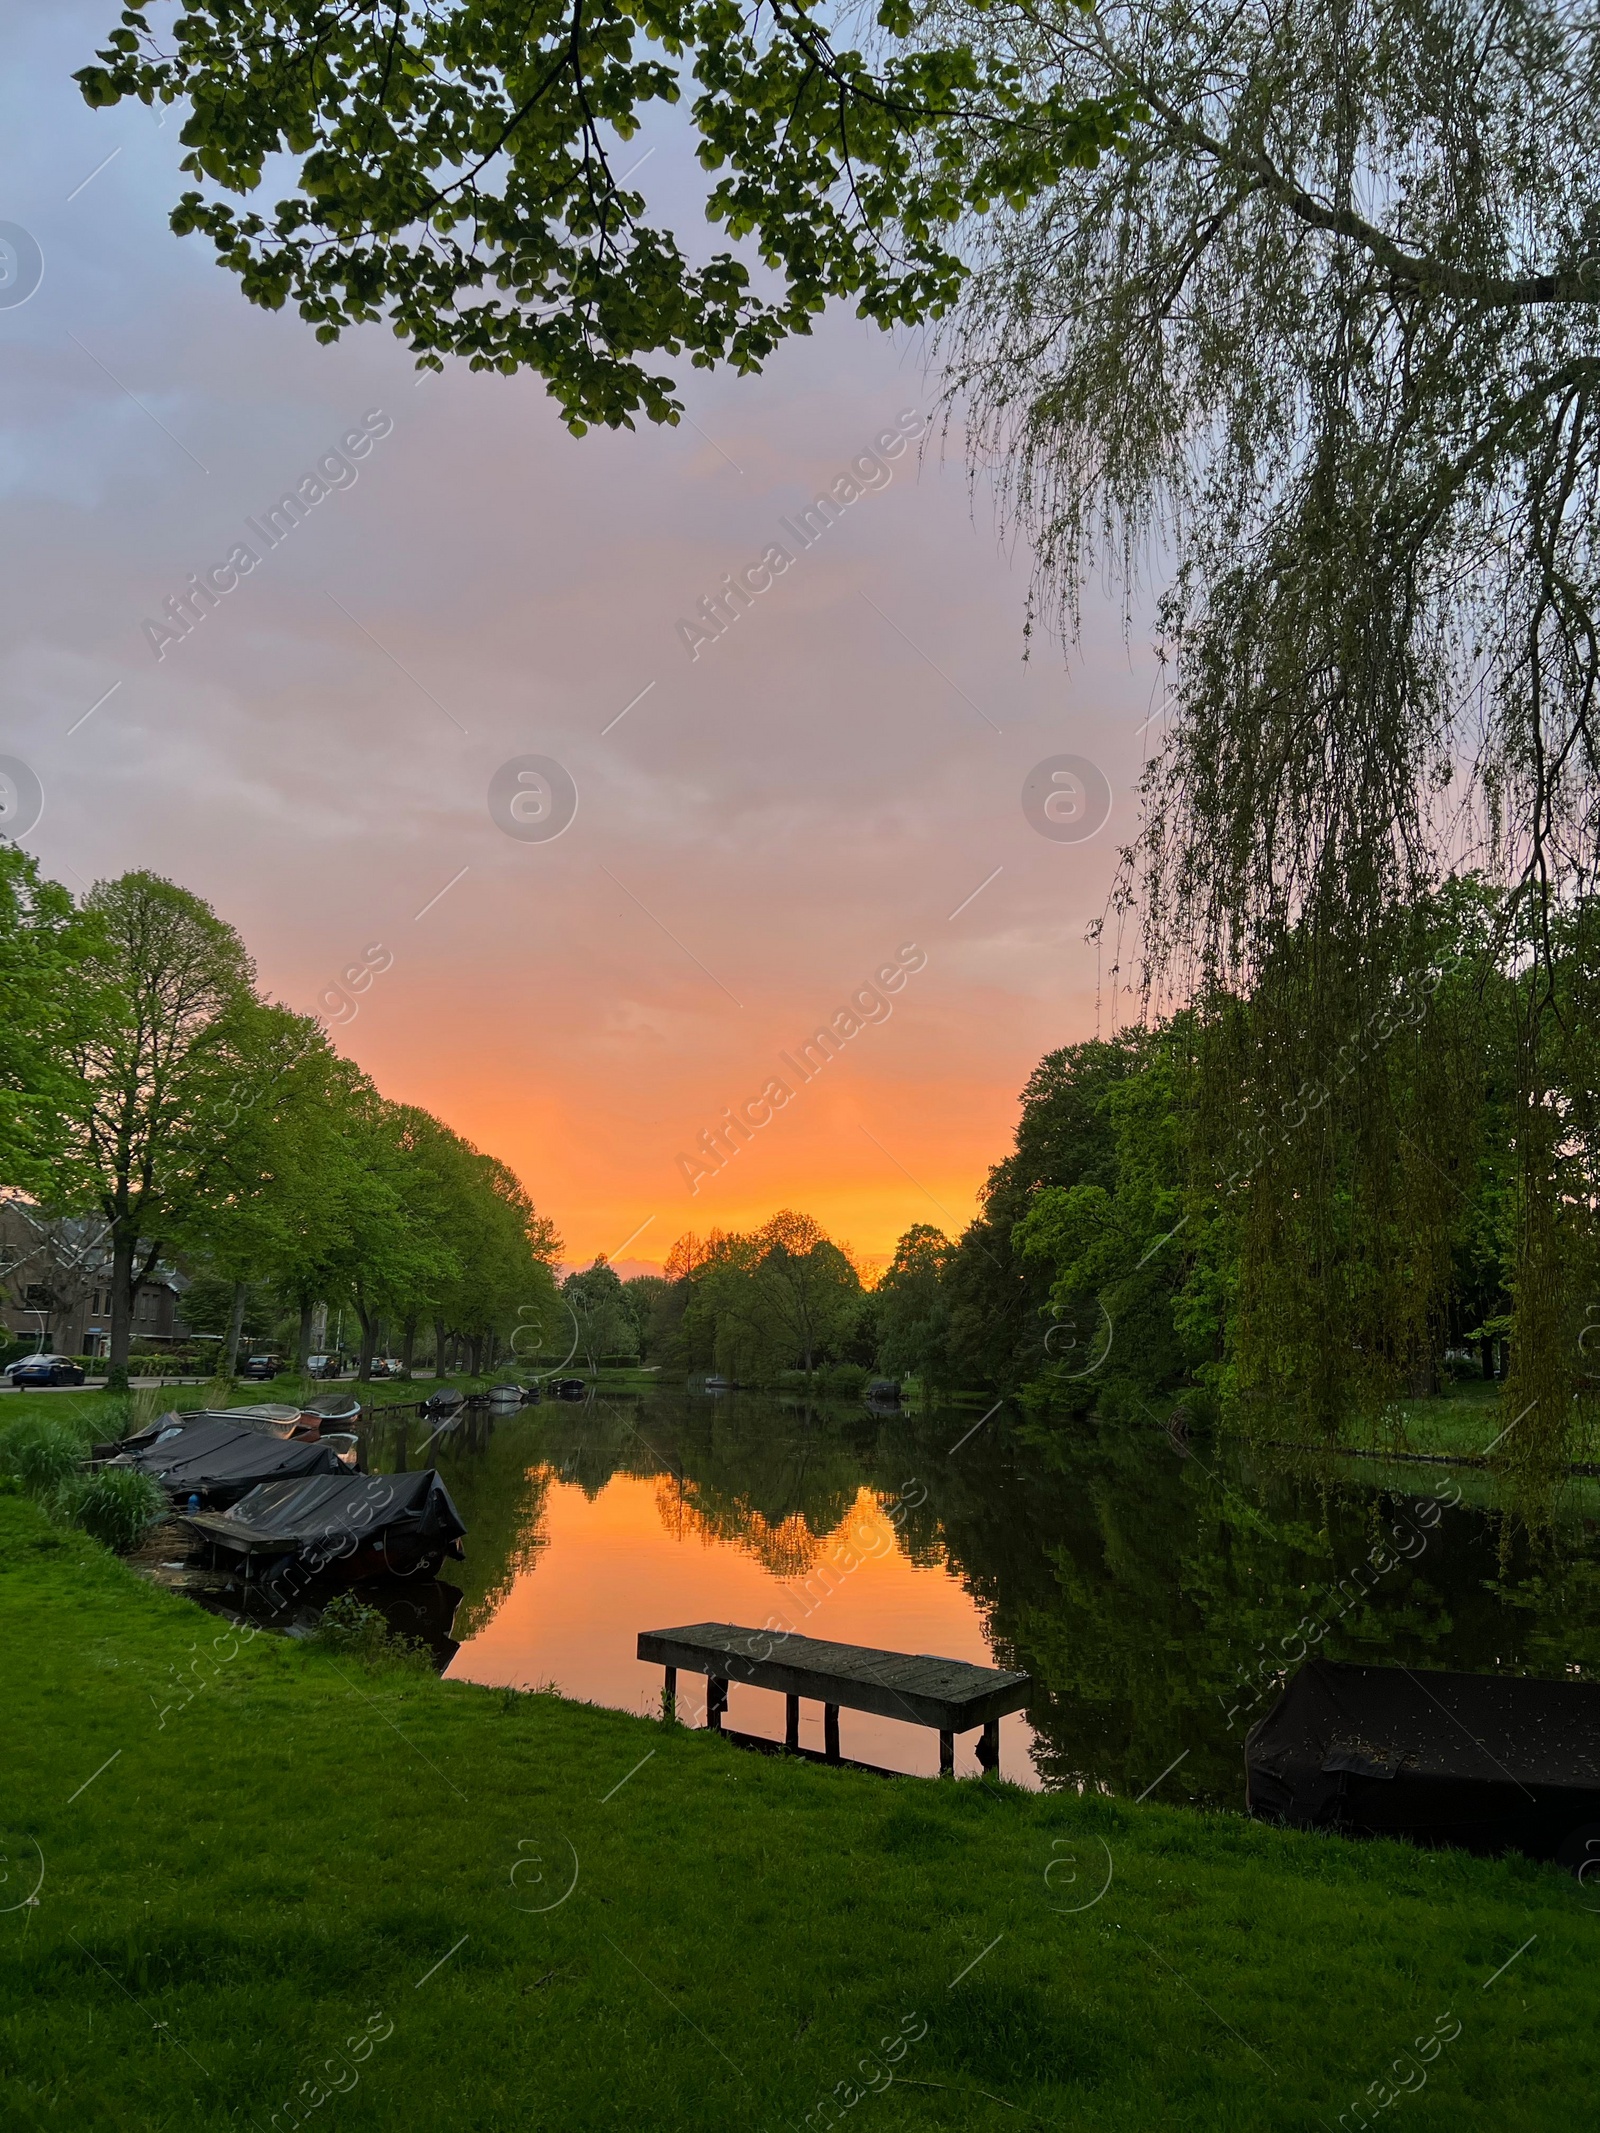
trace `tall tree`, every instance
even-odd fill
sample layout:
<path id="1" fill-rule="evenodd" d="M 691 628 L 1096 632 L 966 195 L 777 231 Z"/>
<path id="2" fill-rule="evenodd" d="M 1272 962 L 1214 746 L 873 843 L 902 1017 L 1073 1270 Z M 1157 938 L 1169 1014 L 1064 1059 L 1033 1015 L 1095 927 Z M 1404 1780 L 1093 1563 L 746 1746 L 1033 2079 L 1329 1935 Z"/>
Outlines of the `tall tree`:
<path id="1" fill-rule="evenodd" d="M 442 1220 L 437 1180 L 417 1157 L 411 1108 L 388 1102 L 367 1085 L 353 1092 L 344 1127 L 356 1187 L 349 1198 L 350 1223 L 336 1274 L 336 1293 L 349 1299 L 361 1329 L 358 1376 L 370 1380 L 380 1325 L 415 1308 L 417 1300 L 446 1290 L 462 1273 L 457 1234 Z"/>
<path id="2" fill-rule="evenodd" d="M 436 1370 L 445 1369 L 444 1352 L 453 1336 L 471 1343 L 473 1369 L 483 1367 L 484 1351 L 514 1332 L 518 1324 L 554 1301 L 555 1285 L 550 1268 L 561 1244 L 549 1219 L 539 1215 L 524 1187 L 507 1165 L 483 1153 L 428 1112 L 403 1106 L 397 1114 L 402 1147 L 416 1174 L 416 1190 L 437 1235 L 449 1247 L 453 1268 L 447 1280 L 426 1285 L 402 1301 L 401 1316 L 408 1327 L 430 1314 L 435 1322 Z"/>
<path id="3" fill-rule="evenodd" d="M 82 1020 L 91 1007 L 80 972 L 93 936 L 93 921 L 76 910 L 70 892 L 41 876 L 37 863 L 22 848 L 0 839 L 0 996 L 5 1002 L 0 1024 L 0 1185 L 25 1187 L 48 1184 L 71 1094 L 69 1046 L 84 1033 Z"/>
<path id="4" fill-rule="evenodd" d="M 674 1283 L 664 1276 L 647 1274 L 629 1278 L 623 1282 L 623 1299 L 633 1324 L 640 1364 L 659 1364 L 663 1350 L 669 1345 L 680 1312 L 674 1308 Z"/>
<path id="5" fill-rule="evenodd" d="M 1589 907 L 1600 849 L 1600 168 L 1593 154 L 1596 17 L 1546 0 L 1510 8 L 1261 0 L 1218 11 L 1193 0 L 1115 0 L 1084 15 L 1002 3 L 983 13 L 992 60 L 1009 53 L 1058 98 L 1127 92 L 1143 107 L 1127 154 L 1078 173 L 990 227 L 952 349 L 952 383 L 1037 541 L 1042 597 L 1072 622 L 1087 570 L 1159 553 L 1173 564 L 1159 615 L 1170 727 L 1145 784 L 1146 820 L 1122 893 L 1142 906 L 1146 985 L 1159 1003 L 1250 999 L 1254 1093 L 1271 1119 L 1293 1118 L 1353 1045 L 1364 1063 L 1344 1084 L 1347 1124 L 1367 1152 L 1341 1174 L 1313 1134 L 1296 1134 L 1248 1186 L 1262 1213 L 1245 1235 L 1247 1279 L 1310 1213 L 1331 1235 L 1356 1191 L 1361 1225 L 1439 1287 L 1448 1277 L 1448 1198 L 1424 1187 L 1429 1166 L 1448 1156 L 1447 1031 L 1425 1014 L 1418 1031 L 1436 1086 L 1415 1160 L 1396 1161 L 1391 1065 L 1361 1037 L 1375 1017 L 1407 1017 L 1432 953 L 1429 903 L 1449 870 L 1476 860 L 1508 894 L 1481 969 L 1518 973 L 1517 1315 L 1515 1398 L 1537 1412 L 1515 1441 L 1533 1455 L 1562 1434 L 1580 1369 L 1575 1334 L 1584 1296 L 1571 1251 L 1567 1137 L 1596 1133 L 1595 1092 L 1562 1063 L 1575 1002 L 1557 962 L 1558 919 Z M 1380 1287 L 1394 1312 L 1367 1352 L 1387 1351 L 1400 1390 L 1414 1358 L 1420 1295 L 1410 1279 Z M 1200 1062 L 1219 1113 L 1238 1092 L 1239 1054 L 1227 1027 Z M 1332 1291 L 1306 1307 L 1339 1322 Z"/>
<path id="6" fill-rule="evenodd" d="M 894 1377 L 916 1373 L 926 1385 L 936 1388 L 949 1382 L 950 1304 L 943 1282 L 954 1250 L 948 1238 L 936 1226 L 918 1223 L 900 1237 L 892 1260 L 874 1292 L 881 1368 Z"/>
<path id="7" fill-rule="evenodd" d="M 82 974 L 90 1005 L 87 1029 L 74 1034 L 66 1049 L 75 1081 L 63 1107 L 64 1138 L 52 1171 L 53 1197 L 67 1201 L 87 1198 L 108 1224 L 112 1258 L 109 1382 L 125 1384 L 133 1302 L 163 1250 L 226 1185 L 225 1162 L 229 1139 L 225 1093 L 247 1060 L 246 1028 L 254 1002 L 251 965 L 240 938 L 202 900 L 159 876 L 137 871 L 91 889 L 84 908 L 95 934 Z"/>
<path id="8" fill-rule="evenodd" d="M 861 1294 L 861 1280 L 847 1253 L 809 1216 L 782 1209 L 754 1235 L 759 1252 L 750 1278 L 757 1312 L 783 1332 L 800 1367 L 808 1373 L 848 1328 Z"/>
<path id="9" fill-rule="evenodd" d="M 978 1215 L 959 1239 L 943 1276 L 949 1302 L 951 1370 L 957 1383 L 985 1383 L 1006 1391 L 1031 1380 L 1044 1365 L 1049 1351 L 1050 1280 L 1039 1263 L 1023 1259 L 1013 1242 L 1016 1228 L 1043 1187 L 1110 1186 L 1115 1178 L 1115 1135 L 1103 1107 L 1108 1090 L 1137 1067 L 1139 1032 L 1108 1040 L 1091 1040 L 1052 1051 L 1041 1060 L 1023 1089 L 1014 1150 L 990 1170 Z"/>
<path id="10" fill-rule="evenodd" d="M 864 1296 L 859 1275 L 849 1255 L 810 1217 L 786 1209 L 773 1216 L 760 1230 L 745 1234 L 713 1232 L 704 1240 L 689 1236 L 677 1240 L 667 1261 L 667 1277 L 686 1290 L 679 1337 L 680 1359 L 690 1368 L 712 1365 L 731 1375 L 766 1381 L 797 1366 L 809 1372 L 822 1360 L 837 1355 L 858 1330 Z"/>
<path id="11" fill-rule="evenodd" d="M 181 1227 L 179 1242 L 186 1257 L 234 1285 L 235 1306 L 241 1305 L 251 1283 L 266 1282 L 299 1316 L 295 1360 L 303 1371 L 309 1351 L 313 1308 L 332 1294 L 348 1265 L 352 1235 L 371 1190 L 351 1127 L 371 1098 L 370 1086 L 354 1065 L 335 1054 L 316 1020 L 275 1004 L 256 1003 L 239 1014 L 234 1077 L 220 1103 L 226 1141 L 212 1175 L 212 1190 Z M 229 1369 L 236 1353 L 237 1312 L 228 1327 L 222 1367 Z"/>
<path id="12" fill-rule="evenodd" d="M 587 1269 L 570 1273 L 561 1284 L 562 1294 L 576 1315 L 580 1348 L 593 1370 L 606 1356 L 636 1358 L 639 1344 L 638 1327 L 619 1277 L 602 1255 Z"/>

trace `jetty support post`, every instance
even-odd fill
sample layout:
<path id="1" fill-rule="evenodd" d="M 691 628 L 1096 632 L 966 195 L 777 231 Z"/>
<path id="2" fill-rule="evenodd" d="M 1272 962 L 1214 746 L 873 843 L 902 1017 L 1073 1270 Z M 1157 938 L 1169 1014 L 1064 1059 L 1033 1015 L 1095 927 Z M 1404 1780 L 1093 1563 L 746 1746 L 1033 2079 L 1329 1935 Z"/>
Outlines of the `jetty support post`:
<path id="1" fill-rule="evenodd" d="M 676 1721 L 677 1713 L 676 1695 L 677 1667 L 668 1665 L 664 1670 L 663 1717 L 668 1724 Z"/>
<path id="2" fill-rule="evenodd" d="M 809 1639 L 789 1631 L 776 1641 L 770 1631 L 729 1623 L 700 1623 L 639 1632 L 636 1657 L 667 1669 L 664 1703 L 674 1696 L 676 1669 L 707 1679 L 706 1727 L 725 1734 L 731 1681 L 779 1693 L 786 1704 L 782 1747 L 801 1756 L 799 1717 L 803 1699 L 823 1706 L 823 1763 L 842 1765 L 839 1714 L 845 1707 L 893 1719 L 908 1719 L 940 1734 L 939 1774 L 954 1778 L 954 1746 L 957 1733 L 979 1734 L 978 1763 L 985 1772 L 998 1768 L 1000 1718 L 1027 1705 L 1030 1687 L 1028 1675 L 929 1654 L 909 1654 Z"/>

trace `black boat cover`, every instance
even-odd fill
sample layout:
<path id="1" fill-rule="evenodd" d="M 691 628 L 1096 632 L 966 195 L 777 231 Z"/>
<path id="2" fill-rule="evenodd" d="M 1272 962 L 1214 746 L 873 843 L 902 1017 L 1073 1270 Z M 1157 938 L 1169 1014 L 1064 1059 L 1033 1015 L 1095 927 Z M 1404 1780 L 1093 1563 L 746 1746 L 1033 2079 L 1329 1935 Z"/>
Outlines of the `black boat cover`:
<path id="1" fill-rule="evenodd" d="M 243 1554 L 295 1554 L 314 1568 L 335 1566 L 367 1542 L 387 1547 L 400 1542 L 404 1553 L 412 1556 L 436 1549 L 460 1556 L 459 1542 L 466 1529 L 444 1483 L 434 1469 L 386 1475 L 317 1474 L 301 1480 L 276 1481 L 259 1486 L 225 1512 L 190 1517 L 188 1524 L 209 1541 Z"/>
<path id="2" fill-rule="evenodd" d="M 133 1468 L 151 1475 L 174 1496 L 199 1495 L 207 1507 L 229 1506 L 262 1483 L 292 1477 L 343 1472 L 336 1445 L 286 1439 L 230 1420 L 225 1413 L 171 1418 L 117 1450 L 108 1465 Z"/>
<path id="3" fill-rule="evenodd" d="M 280 1438 L 290 1434 L 302 1411 L 290 1407 L 253 1405 L 229 1410 L 169 1410 L 144 1428 L 121 1439 L 94 1446 L 91 1457 L 103 1461 L 125 1454 L 144 1451 L 161 1440 L 200 1423 L 225 1423 L 236 1429 L 248 1429 Z"/>
<path id="4" fill-rule="evenodd" d="M 143 1450 L 153 1444 L 162 1436 L 179 1429 L 195 1418 L 193 1412 L 186 1414 L 171 1409 L 142 1429 L 121 1439 L 93 1445 L 90 1456 L 96 1461 L 106 1461 L 123 1454 Z"/>
<path id="5" fill-rule="evenodd" d="M 1248 1737 L 1245 1749 L 1249 1811 L 1265 1819 L 1492 1853 L 1513 1849 L 1576 1868 L 1600 1857 L 1600 1686 L 1539 1679 L 1348 1665 L 1315 1659 L 1304 1666 Z"/>

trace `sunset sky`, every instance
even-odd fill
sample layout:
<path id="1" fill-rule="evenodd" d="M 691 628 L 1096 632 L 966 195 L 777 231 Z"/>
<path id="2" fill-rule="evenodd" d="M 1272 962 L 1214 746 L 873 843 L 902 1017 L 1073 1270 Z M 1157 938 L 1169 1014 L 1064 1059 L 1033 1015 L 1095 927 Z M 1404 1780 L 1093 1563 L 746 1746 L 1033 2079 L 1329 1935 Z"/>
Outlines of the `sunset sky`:
<path id="1" fill-rule="evenodd" d="M 1084 941 L 1132 823 L 1156 668 L 1141 628 L 1125 641 L 1118 602 L 1092 598 L 1082 654 L 1070 663 L 1044 639 L 1023 663 L 1027 552 L 1002 542 L 988 486 L 969 487 L 961 436 L 941 434 L 926 346 L 832 314 L 754 380 L 691 373 L 679 428 L 570 438 L 536 378 L 418 377 L 401 343 L 376 326 L 325 349 L 295 316 L 251 309 L 198 240 L 171 236 L 178 127 L 134 106 L 94 115 L 71 86 L 115 10 L 10 8 L 0 220 L 24 227 L 45 256 L 37 293 L 0 315 L 6 382 L 0 462 L 6 512 L 3 751 L 43 782 L 44 815 L 24 841 L 69 886 L 148 866 L 198 891 L 245 934 L 268 992 L 310 1010 L 373 945 L 391 956 L 336 1037 L 389 1095 L 425 1105 L 515 1166 L 579 1263 L 606 1251 L 629 1272 L 658 1264 L 681 1231 L 751 1224 L 782 1205 L 805 1207 L 864 1255 L 884 1255 L 915 1220 L 958 1229 L 1012 1133 L 1018 1091 L 1040 1053 L 1095 1029 L 1097 952 Z M 717 1173 L 681 1161 L 881 968 L 925 957 L 868 1023 Z M 1058 754 L 1086 757 L 1111 784 L 1110 822 L 1083 844 L 1037 834 L 1022 810 L 1028 773 Z M 524 842 L 490 816 L 490 780 L 521 756 L 554 758 L 577 788 L 577 815 L 558 838 Z M 911 435 L 809 548 L 784 529 L 883 435 Z M 701 638 L 700 603 L 778 544 L 794 558 L 715 641 Z M 182 639 L 162 619 L 169 601 L 243 542 L 259 559 Z M 354 434 L 327 492 L 268 547 L 262 515 Z M 693 204 L 680 139 L 663 130 L 637 180 L 654 202 Z"/>

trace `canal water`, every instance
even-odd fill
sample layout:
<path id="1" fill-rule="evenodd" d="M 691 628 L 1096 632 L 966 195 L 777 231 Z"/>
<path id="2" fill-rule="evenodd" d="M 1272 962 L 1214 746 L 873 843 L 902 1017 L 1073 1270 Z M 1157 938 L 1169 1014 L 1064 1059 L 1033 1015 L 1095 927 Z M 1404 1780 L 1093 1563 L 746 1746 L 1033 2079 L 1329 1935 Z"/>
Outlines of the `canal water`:
<path id="1" fill-rule="evenodd" d="M 1035 1684 L 1028 1710 L 1002 1723 L 1002 1774 L 1028 1786 L 1093 1788 L 1204 1805 L 1243 1807 L 1243 1737 L 1271 1703 L 1279 1676 L 1309 1653 L 1360 1662 L 1600 1680 L 1600 1497 L 1590 1484 L 1537 1540 L 1509 1528 L 1486 1501 L 1484 1478 L 1438 1466 L 1324 1469 L 1262 1464 L 1215 1440 L 1086 1423 L 1044 1428 L 1003 1407 L 973 1430 L 981 1410 L 877 1415 L 743 1393 L 660 1392 L 530 1408 L 430 1448 L 468 1525 L 467 1562 L 446 1572 L 463 1587 L 451 1677 L 536 1688 L 638 1712 L 658 1710 L 662 1675 L 633 1656 L 639 1630 L 721 1620 L 1025 1670 Z M 843 1754 L 910 1774 L 936 1770 L 937 1737 L 920 1728 L 847 1711 L 840 1715 Z M 735 1684 L 727 1722 L 740 1731 L 779 1735 L 782 1698 Z M 680 1714 L 697 1723 L 705 1684 L 680 1676 Z M 802 1741 L 821 1747 L 821 1709 L 805 1705 Z M 975 1734 L 958 1742 L 958 1772 L 976 1773 Z"/>

